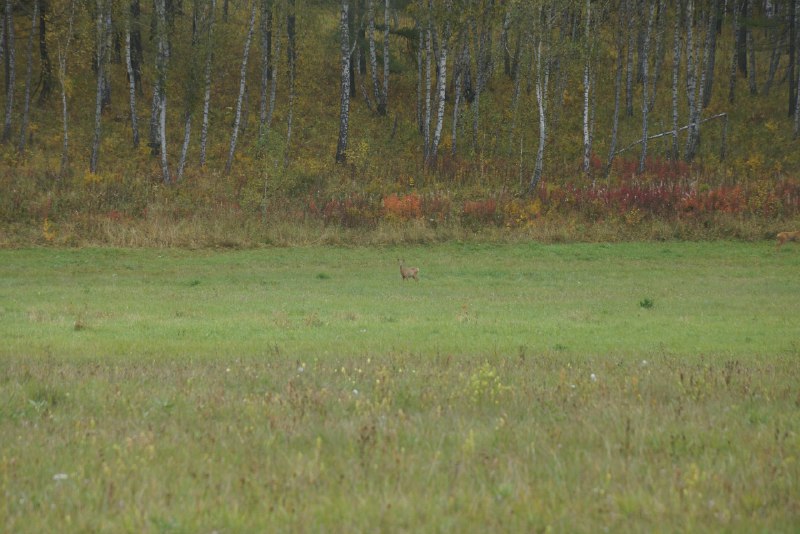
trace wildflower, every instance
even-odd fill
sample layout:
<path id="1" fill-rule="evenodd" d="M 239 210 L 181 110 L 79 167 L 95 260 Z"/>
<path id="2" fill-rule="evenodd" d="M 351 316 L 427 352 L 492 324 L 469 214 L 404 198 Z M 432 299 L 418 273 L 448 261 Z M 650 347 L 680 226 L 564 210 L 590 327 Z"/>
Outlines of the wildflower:
<path id="1" fill-rule="evenodd" d="M 58 474 L 53 475 L 53 480 L 56 481 L 61 481 L 69 479 L 69 475 L 65 473 L 56 473 Z"/>

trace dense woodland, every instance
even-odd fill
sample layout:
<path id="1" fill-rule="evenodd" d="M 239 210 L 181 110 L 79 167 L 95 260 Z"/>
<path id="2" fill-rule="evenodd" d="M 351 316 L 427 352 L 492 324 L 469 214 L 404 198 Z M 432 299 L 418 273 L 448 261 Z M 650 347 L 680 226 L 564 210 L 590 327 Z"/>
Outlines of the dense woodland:
<path id="1" fill-rule="evenodd" d="M 800 139 L 800 0 L 344 0 L 340 1 L 283 0 L 3 0 L 0 48 L 2 91 L 2 155 L 0 217 L 7 221 L 44 221 L 45 238 L 52 221 L 102 213 L 114 220 L 146 218 L 160 205 L 174 218 L 230 211 L 242 214 L 357 226 L 383 220 L 458 221 L 523 228 L 550 214 L 578 213 L 587 220 L 614 219 L 633 225 L 647 218 L 675 219 L 722 213 L 788 220 L 800 213 Z"/>

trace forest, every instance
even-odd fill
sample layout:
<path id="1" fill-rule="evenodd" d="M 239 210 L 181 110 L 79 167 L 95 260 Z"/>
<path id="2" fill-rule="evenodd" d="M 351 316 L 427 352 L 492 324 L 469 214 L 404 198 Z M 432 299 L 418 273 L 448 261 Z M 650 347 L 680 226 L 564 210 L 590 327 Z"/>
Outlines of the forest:
<path id="1" fill-rule="evenodd" d="M 0 242 L 155 244 L 248 244 L 276 240 L 275 227 L 344 230 L 403 228 L 417 239 L 459 231 L 515 232 L 548 240 L 695 237 L 765 238 L 797 220 L 800 209 L 798 138 L 800 131 L 800 3 L 796 0 L 427 0 L 222 0 L 4 0 L 0 30 L 2 133 L 0 179 Z"/>

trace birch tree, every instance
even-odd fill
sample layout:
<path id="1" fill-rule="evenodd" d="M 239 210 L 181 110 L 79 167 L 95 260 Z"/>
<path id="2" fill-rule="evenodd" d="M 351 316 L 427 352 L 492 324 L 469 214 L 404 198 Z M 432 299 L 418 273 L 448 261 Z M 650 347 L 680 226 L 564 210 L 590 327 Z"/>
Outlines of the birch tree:
<path id="1" fill-rule="evenodd" d="M 644 172 L 647 155 L 649 105 L 649 99 L 647 93 L 649 85 L 649 59 L 651 35 L 655 13 L 656 4 L 656 0 L 649 0 L 649 12 L 643 46 L 641 67 L 642 71 L 642 147 L 638 169 L 639 173 Z"/>
<path id="2" fill-rule="evenodd" d="M 59 179 L 63 178 L 67 171 L 69 163 L 69 135 L 67 101 L 67 62 L 72 36 L 74 16 L 74 0 L 70 0 L 69 14 L 67 30 L 63 45 L 60 38 L 58 42 L 58 75 L 61 93 L 61 107 L 63 132 L 62 151 L 59 174 Z"/>
<path id="3" fill-rule="evenodd" d="M 389 0 L 385 0 L 384 9 L 383 57 L 383 82 L 379 85 L 377 61 L 377 55 L 375 37 L 375 11 L 374 0 L 367 0 L 367 27 L 370 62 L 370 67 L 373 89 L 373 94 L 376 104 L 376 111 L 378 115 L 383 116 L 387 113 L 389 62 Z"/>
<path id="4" fill-rule="evenodd" d="M 23 107 L 19 141 L 18 146 L 18 153 L 24 152 L 25 148 L 30 112 L 31 88 L 33 65 L 33 47 L 34 37 L 36 33 L 39 13 L 39 0 L 33 0 L 32 18 L 30 31 L 27 48 L 25 84 L 24 88 Z"/>
<path id="5" fill-rule="evenodd" d="M 679 121 L 679 91 L 680 69 L 682 50 L 682 18 L 683 14 L 682 3 L 681 1 L 676 8 L 674 24 L 673 51 L 672 90 L 672 156 L 673 160 L 677 160 L 680 156 L 678 137 Z"/>
<path id="6" fill-rule="evenodd" d="M 447 74 L 448 42 L 450 38 L 450 19 L 446 18 L 443 32 L 439 41 L 439 54 L 437 74 L 437 122 L 432 143 L 426 163 L 430 166 L 435 164 L 438 152 L 438 147 L 441 137 L 443 126 L 445 109 Z M 448 1 L 445 10 L 449 10 L 453 5 Z"/>
<path id="7" fill-rule="evenodd" d="M 616 153 L 618 138 L 618 132 L 620 105 L 622 84 L 623 62 L 625 47 L 624 34 L 623 30 L 624 24 L 624 17 L 620 16 L 617 20 L 615 43 L 616 54 L 614 92 L 614 107 L 612 115 L 612 126 L 610 138 L 609 154 L 607 160 L 605 174 L 609 175 Z M 620 10 L 624 9 L 627 10 L 627 5 L 632 0 L 620 0 Z"/>
<path id="8" fill-rule="evenodd" d="M 273 30 L 273 13 L 271 0 L 260 0 L 260 26 L 261 72 L 260 103 L 259 108 L 259 137 L 262 137 L 266 128 L 269 102 L 268 97 L 269 87 L 273 72 L 272 68 L 273 60 L 272 52 Z"/>
<path id="9" fill-rule="evenodd" d="M 140 140 L 139 138 L 138 121 L 136 99 L 137 90 L 136 77 L 133 66 L 131 47 L 131 22 L 130 17 L 126 20 L 125 39 L 125 57 L 129 86 L 130 121 L 131 123 L 133 148 L 138 148 Z"/>
<path id="10" fill-rule="evenodd" d="M 228 174 L 231 169 L 234 157 L 240 126 L 242 111 L 242 104 L 245 96 L 247 73 L 247 66 L 251 42 L 254 31 L 256 14 L 256 2 L 253 0 L 249 18 L 247 35 L 246 35 L 240 73 L 239 90 L 236 104 L 235 115 L 228 156 L 225 168 L 225 173 Z"/>
<path id="11" fill-rule="evenodd" d="M 340 101 L 340 113 L 339 130 L 337 148 L 335 158 L 337 163 L 345 163 L 347 158 L 348 131 L 349 125 L 350 89 L 350 68 L 351 54 L 349 32 L 349 0 L 342 0 L 341 5 L 339 30 L 340 32 L 340 52 L 341 78 Z"/>
<path id="12" fill-rule="evenodd" d="M 16 80 L 15 55 L 15 42 L 13 20 L 13 0 L 5 0 L 5 33 L 7 70 L 6 87 L 6 105 L 3 130 L 2 138 L 3 142 L 8 142 L 11 137 L 12 118 L 14 99 Z"/>
<path id="13" fill-rule="evenodd" d="M 155 14 L 157 47 L 156 58 L 156 81 L 154 85 L 153 106 L 150 129 L 151 133 L 151 146 L 153 153 L 160 155 L 162 179 L 166 185 L 172 182 L 168 164 L 166 128 L 167 95 L 166 91 L 167 69 L 170 52 L 167 37 L 167 26 L 165 0 L 155 0 Z"/>
<path id="14" fill-rule="evenodd" d="M 554 15 L 554 8 L 550 6 L 541 6 L 537 20 L 544 22 L 541 27 L 536 29 L 540 32 L 535 45 L 534 52 L 536 65 L 535 82 L 535 91 L 538 111 L 539 137 L 534 168 L 528 189 L 531 193 L 535 191 L 541 179 L 543 171 L 544 154 L 547 138 L 548 91 L 550 83 L 550 73 L 552 61 L 552 54 L 549 30 L 552 26 Z"/>
<path id="15" fill-rule="evenodd" d="M 214 32 L 216 0 L 209 0 L 207 8 L 207 17 L 206 40 L 204 75 L 204 89 L 202 119 L 200 143 L 200 151 L 199 162 L 201 166 L 204 166 L 206 161 L 206 153 L 207 137 L 210 118 L 209 117 L 212 75 L 212 66 L 214 55 Z"/>
<path id="16" fill-rule="evenodd" d="M 105 23 L 106 10 L 108 9 L 108 3 L 104 0 L 97 0 L 96 7 L 97 14 L 96 25 L 97 36 L 96 51 L 97 73 L 94 126 L 94 131 L 90 159 L 89 169 L 92 174 L 96 173 L 98 161 L 101 136 L 101 123 L 103 100 L 103 96 L 105 81 L 105 66 L 107 53 Z"/>
<path id="17" fill-rule="evenodd" d="M 295 93 L 296 63 L 297 57 L 295 0 L 287 0 L 287 40 L 288 84 L 287 122 L 286 150 L 284 160 L 284 165 L 288 164 L 288 160 L 291 146 Z"/>
<path id="18" fill-rule="evenodd" d="M 583 107 L 582 111 L 583 125 L 583 156 L 582 169 L 584 173 L 588 173 L 590 169 L 590 163 L 592 144 L 590 113 L 590 97 L 593 90 L 592 77 L 592 61 L 593 47 L 590 41 L 592 39 L 591 30 L 591 0 L 586 0 L 584 17 L 585 21 L 585 39 L 583 79 Z"/>

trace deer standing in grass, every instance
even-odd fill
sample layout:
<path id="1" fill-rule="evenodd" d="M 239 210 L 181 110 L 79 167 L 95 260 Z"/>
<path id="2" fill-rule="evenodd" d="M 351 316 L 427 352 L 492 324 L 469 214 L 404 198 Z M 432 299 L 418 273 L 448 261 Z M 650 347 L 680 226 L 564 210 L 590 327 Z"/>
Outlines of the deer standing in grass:
<path id="1" fill-rule="evenodd" d="M 791 232 L 787 231 L 788 232 L 781 232 L 777 234 L 777 244 L 776 249 L 780 249 L 782 245 L 789 241 L 793 241 L 797 242 L 800 241 L 800 231 L 795 231 Z"/>
<path id="2" fill-rule="evenodd" d="M 404 267 L 404 260 L 398 258 L 402 280 L 404 281 L 411 278 L 418 282 L 419 280 L 418 278 L 419 268 L 415 267 Z"/>

